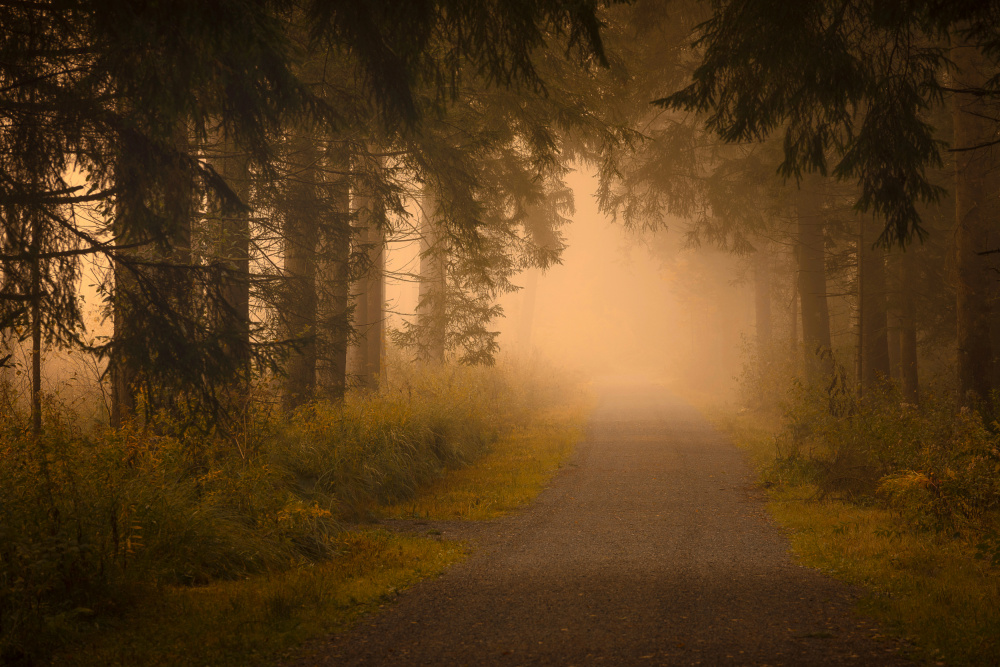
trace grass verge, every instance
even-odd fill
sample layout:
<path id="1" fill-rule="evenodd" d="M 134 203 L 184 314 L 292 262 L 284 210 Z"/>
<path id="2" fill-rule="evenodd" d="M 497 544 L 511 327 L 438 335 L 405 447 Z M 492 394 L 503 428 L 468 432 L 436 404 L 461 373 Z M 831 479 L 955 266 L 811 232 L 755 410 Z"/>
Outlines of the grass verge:
<path id="1" fill-rule="evenodd" d="M 472 466 L 448 471 L 437 480 L 419 492 L 413 499 L 383 507 L 379 513 L 384 518 L 420 518 L 440 520 L 479 520 L 496 518 L 531 501 L 544 487 L 563 463 L 583 434 L 583 427 L 589 407 L 585 401 L 579 400 L 573 405 L 545 410 L 529 422 L 516 428 L 492 447 L 490 451 Z"/>
<path id="2" fill-rule="evenodd" d="M 155 603 L 140 606 L 126 616 L 111 621 L 100 633 L 96 627 L 89 640 L 77 643 L 52 660 L 54 665 L 105 666 L 147 665 L 153 666 L 210 665 L 223 666 L 270 665 L 286 650 L 306 640 L 343 629 L 361 615 L 392 599 L 397 591 L 439 573 L 466 554 L 461 544 L 393 534 L 378 530 L 359 530 L 341 534 L 342 554 L 325 562 L 268 576 L 256 576 L 241 581 L 219 582 L 199 587 L 171 587 L 155 597 Z"/>
<path id="3" fill-rule="evenodd" d="M 780 467 L 772 466 L 776 456 L 774 436 L 781 422 L 755 414 L 711 409 L 705 415 L 748 453 L 760 472 L 769 496 L 769 510 L 788 533 L 793 551 L 802 563 L 867 590 L 859 610 L 878 619 L 886 629 L 910 640 L 916 648 L 916 657 L 936 664 L 959 665 L 1000 664 L 1000 578 L 989 562 L 977 558 L 976 545 L 953 534 L 917 527 L 897 510 L 855 504 L 833 499 L 819 499 L 816 486 L 782 476 Z"/>
<path id="4" fill-rule="evenodd" d="M 391 601 L 399 590 L 438 574 L 467 555 L 466 545 L 423 536 L 401 535 L 362 526 L 330 536 L 323 560 L 304 560 L 291 567 L 247 575 L 227 581 L 210 580 L 199 585 L 153 584 L 133 591 L 135 599 L 123 603 L 119 611 L 79 609 L 50 619 L 50 634 L 62 636 L 63 646 L 50 662 L 57 665 L 269 665 L 308 640 L 344 630 L 357 618 Z M 428 481 L 418 482 L 411 501 L 392 501 L 397 493 L 387 493 L 382 503 L 370 500 L 380 494 L 366 492 L 357 503 L 368 516 L 401 516 L 472 520 L 492 518 L 530 502 L 553 476 L 581 436 L 590 402 L 565 387 L 550 388 L 549 395 L 525 401 L 522 408 L 501 414 L 517 416 L 518 425 L 497 424 L 487 445 L 475 434 L 463 433 L 470 421 L 461 413 L 436 420 L 433 440 L 437 449 L 468 439 L 474 444 L 465 451 L 480 449 L 479 457 L 447 456 L 440 471 L 422 473 Z M 338 451 L 326 413 L 309 414 L 308 428 L 295 431 L 298 448 L 325 454 Z M 409 464 L 392 462 L 403 476 Z M 350 461 L 336 465 L 350 471 Z M 373 408 L 365 403 L 362 410 L 370 413 Z M 379 470 L 396 470 L 385 463 Z"/>

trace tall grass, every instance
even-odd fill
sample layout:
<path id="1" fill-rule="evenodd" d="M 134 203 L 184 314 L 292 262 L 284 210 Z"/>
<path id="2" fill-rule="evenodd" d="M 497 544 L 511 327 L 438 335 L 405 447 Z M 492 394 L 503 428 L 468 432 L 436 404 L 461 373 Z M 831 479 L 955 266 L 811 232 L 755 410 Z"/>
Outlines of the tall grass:
<path id="1" fill-rule="evenodd" d="M 756 364 L 744 377 L 745 407 L 739 413 L 716 413 L 716 422 L 751 452 L 771 497 L 771 510 L 789 532 L 795 552 L 808 564 L 865 587 L 870 593 L 863 606 L 898 633 L 912 639 L 922 657 L 951 664 L 997 664 L 1000 659 L 1000 578 L 1000 425 L 981 416 L 999 411 L 958 408 L 951 392 L 926 386 L 919 406 L 906 403 L 890 383 L 861 395 L 842 368 L 819 387 L 785 377 L 766 376 L 772 369 Z"/>
<path id="2" fill-rule="evenodd" d="M 36 662 L 99 619 L 128 613 L 134 601 L 156 594 L 163 586 L 185 586 L 275 572 L 330 558 L 342 550 L 344 525 L 365 518 L 377 504 L 403 501 L 446 470 L 464 465 L 485 453 L 510 425 L 524 420 L 546 391 L 541 376 L 509 364 L 499 369 L 445 368 L 391 369 L 380 394 L 350 395 L 342 407 L 316 401 L 289 415 L 278 415 L 261 399 L 247 415 L 244 432 L 227 438 L 210 435 L 168 436 L 172 429 L 138 426 L 86 433 L 57 403 L 48 403 L 44 437 L 32 439 L 23 415 L 8 409 L 0 417 L 0 662 Z"/>

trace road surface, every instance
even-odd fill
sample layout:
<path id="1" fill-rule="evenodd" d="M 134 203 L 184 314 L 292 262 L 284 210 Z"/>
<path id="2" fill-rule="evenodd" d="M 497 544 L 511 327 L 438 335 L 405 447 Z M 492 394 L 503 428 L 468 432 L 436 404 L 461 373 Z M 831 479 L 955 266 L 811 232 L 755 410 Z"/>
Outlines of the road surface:
<path id="1" fill-rule="evenodd" d="M 530 507 L 502 520 L 474 526 L 435 524 L 448 537 L 473 537 L 474 556 L 437 579 L 415 586 L 386 611 L 364 621 L 350 633 L 317 644 L 298 665 L 886 665 L 909 664 L 896 653 L 896 645 L 873 639 L 876 629 L 851 611 L 856 592 L 812 570 L 796 565 L 788 553 L 789 543 L 769 517 L 743 455 L 693 409 L 656 384 L 631 381 L 605 384 L 585 438 L 569 463 Z"/>

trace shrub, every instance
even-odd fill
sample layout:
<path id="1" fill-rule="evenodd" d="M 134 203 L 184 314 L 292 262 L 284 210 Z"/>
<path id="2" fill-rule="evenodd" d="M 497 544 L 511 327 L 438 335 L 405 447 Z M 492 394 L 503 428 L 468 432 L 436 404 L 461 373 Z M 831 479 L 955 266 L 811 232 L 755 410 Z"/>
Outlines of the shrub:
<path id="1" fill-rule="evenodd" d="M 115 430 L 80 431 L 67 408 L 49 402 L 44 437 L 32 439 L 25 419 L 9 406 L 0 417 L 0 662 L 42 657 L 53 646 L 68 640 L 94 616 L 123 613 L 138 596 L 147 596 L 163 585 L 191 585 L 279 570 L 328 558 L 339 552 L 343 522 L 363 517 L 375 504 L 405 499 L 448 467 L 462 466 L 484 453 L 504 430 L 527 417 L 531 402 L 547 394 L 539 379 L 510 364 L 500 369 L 452 368 L 389 369 L 390 380 L 379 394 L 351 394 L 342 407 L 315 401 L 286 418 L 270 412 L 266 395 L 255 401 L 240 434 L 185 433 L 162 420 Z"/>

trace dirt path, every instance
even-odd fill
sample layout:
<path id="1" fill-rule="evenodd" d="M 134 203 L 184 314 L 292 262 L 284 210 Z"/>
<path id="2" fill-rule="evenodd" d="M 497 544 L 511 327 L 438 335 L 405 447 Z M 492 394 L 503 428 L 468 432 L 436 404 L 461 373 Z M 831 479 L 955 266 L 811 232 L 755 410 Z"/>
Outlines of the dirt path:
<path id="1" fill-rule="evenodd" d="M 620 383 L 604 387 L 602 401 L 571 463 L 529 509 L 477 530 L 475 555 L 440 578 L 407 591 L 392 609 L 367 621 L 350 634 L 330 640 L 302 664 L 357 665 L 627 665 L 749 664 L 760 665 L 846 664 L 865 665 L 906 664 L 889 644 L 872 640 L 874 629 L 851 613 L 853 594 L 847 587 L 791 562 L 787 542 L 769 518 L 742 455 L 689 407 L 651 384 Z M 461 536 L 461 530 L 444 525 L 445 537 Z"/>

